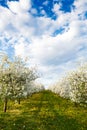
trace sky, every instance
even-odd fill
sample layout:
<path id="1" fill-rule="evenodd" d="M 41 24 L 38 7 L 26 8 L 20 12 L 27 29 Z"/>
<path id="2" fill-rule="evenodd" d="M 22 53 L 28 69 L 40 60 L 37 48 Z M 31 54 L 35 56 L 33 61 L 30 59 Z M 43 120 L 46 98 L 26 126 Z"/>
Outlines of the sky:
<path id="1" fill-rule="evenodd" d="M 4 52 L 10 56 L 8 57 L 20 56 L 23 58 L 28 57 L 29 61 L 28 62 L 29 67 L 31 66 L 35 66 L 40 74 L 40 76 L 39 81 L 43 83 L 46 87 L 58 80 L 59 78 L 63 76 L 69 71 L 75 68 L 79 63 L 87 60 L 87 0 L 0 0 L 0 52 Z"/>

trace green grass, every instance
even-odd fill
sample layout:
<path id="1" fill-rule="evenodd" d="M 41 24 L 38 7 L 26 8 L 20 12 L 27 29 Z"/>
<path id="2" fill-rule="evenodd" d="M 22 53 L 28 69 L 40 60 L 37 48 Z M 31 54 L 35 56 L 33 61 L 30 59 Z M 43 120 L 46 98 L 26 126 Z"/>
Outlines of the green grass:
<path id="1" fill-rule="evenodd" d="M 39 93 L 34 94 L 30 97 L 27 99 L 22 101 L 20 105 L 16 104 L 12 102 L 9 102 L 8 107 L 8 109 L 6 113 L 3 113 L 2 108 L 3 110 L 3 105 L 1 101 L 0 104 L 0 130 L 87 130 L 87 109 L 78 105 L 77 108 L 70 100 L 64 99 L 53 93 L 48 91 L 44 91 Z"/>

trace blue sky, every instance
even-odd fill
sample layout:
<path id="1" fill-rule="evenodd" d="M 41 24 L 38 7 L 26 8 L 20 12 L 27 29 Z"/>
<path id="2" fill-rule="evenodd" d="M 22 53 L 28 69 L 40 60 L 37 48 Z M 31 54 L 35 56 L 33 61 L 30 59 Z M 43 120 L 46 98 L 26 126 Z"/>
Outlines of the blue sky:
<path id="1" fill-rule="evenodd" d="M 71 70 L 75 68 L 76 68 L 77 64 L 78 64 L 87 60 L 87 0 L 0 0 L 0 52 L 4 52 L 6 53 L 11 57 L 18 56 L 18 55 L 24 58 L 29 56 L 29 66 L 36 66 L 41 76 L 42 77 L 38 80 L 43 83 L 47 86 L 56 81 L 66 73 Z"/>

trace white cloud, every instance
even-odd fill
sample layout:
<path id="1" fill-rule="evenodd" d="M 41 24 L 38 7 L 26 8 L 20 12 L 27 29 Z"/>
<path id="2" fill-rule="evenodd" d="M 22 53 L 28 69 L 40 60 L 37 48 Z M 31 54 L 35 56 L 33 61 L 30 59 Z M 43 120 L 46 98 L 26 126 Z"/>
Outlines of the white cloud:
<path id="1" fill-rule="evenodd" d="M 31 0 L 20 0 L 20 5 L 23 10 L 28 11 L 31 7 Z"/>
<path id="2" fill-rule="evenodd" d="M 47 6 L 49 2 L 50 1 L 46 0 L 47 1 L 43 2 L 43 5 Z"/>
<path id="3" fill-rule="evenodd" d="M 15 52 L 16 56 L 20 56 L 25 57 L 25 52 L 26 54 L 25 49 L 26 51 L 26 46 L 23 42 L 22 40 L 21 43 L 16 44 L 15 47 Z"/>
<path id="4" fill-rule="evenodd" d="M 28 11 L 31 7 L 31 0 L 20 0 L 18 1 L 8 1 L 8 4 L 7 2 L 9 9 L 14 13 L 18 13 L 16 14 L 21 13 Z"/>
<path id="5" fill-rule="evenodd" d="M 16 1 L 15 2 L 11 1 L 12 2 L 8 2 L 8 6 L 10 10 L 14 13 L 20 13 L 22 11 L 20 5 L 20 3 Z"/>
<path id="6" fill-rule="evenodd" d="M 60 7 L 61 9 L 61 4 L 60 3 L 58 4 L 54 4 L 54 6 L 52 10 L 54 12 L 58 15 L 60 12 L 61 14 Z"/>
<path id="7" fill-rule="evenodd" d="M 37 10 L 33 8 L 31 10 L 32 15 L 33 14 L 37 14 Z"/>
<path id="8" fill-rule="evenodd" d="M 57 17 L 56 21 L 50 18 L 49 18 L 45 15 L 45 11 L 40 13 L 44 14 L 44 17 L 34 17 L 27 11 L 32 8 L 31 7 L 31 1 L 25 0 L 21 0 L 18 2 L 13 2 L 15 1 L 8 2 L 8 7 L 9 5 L 10 10 L 6 8 L 0 6 L 0 33 L 2 34 L 0 37 L 0 48 L 1 50 L 5 50 L 7 46 L 13 46 L 14 48 L 15 55 L 20 55 L 23 57 L 29 56 L 29 60 L 31 65 L 37 64 L 36 65 L 38 66 L 39 70 L 43 75 L 41 80 L 45 82 L 47 86 L 51 80 L 53 81 L 57 79 L 59 74 L 60 75 L 64 75 L 62 74 L 70 69 L 72 69 L 76 61 L 83 58 L 87 58 L 87 30 L 86 32 L 87 24 L 87 20 L 84 15 L 85 11 L 87 11 L 86 7 L 87 1 L 85 0 L 84 1 L 80 0 L 75 1 L 74 4 L 76 8 L 70 12 L 66 13 L 63 12 L 59 10 L 61 5 L 62 4 L 54 4 L 53 12 L 56 13 Z M 56 34 L 54 38 L 53 33 L 57 30 L 61 28 L 65 28 L 64 29 L 63 33 Z M 37 13 L 36 10 L 31 9 L 32 14 L 33 13 Z M 4 39 L 7 38 L 7 41 Z"/>
<path id="9" fill-rule="evenodd" d="M 46 16 L 46 14 L 45 10 L 42 9 L 41 12 L 41 14 Z"/>
<path id="10" fill-rule="evenodd" d="M 12 15 L 10 11 L 6 8 L 0 6 L 0 32 L 5 30 L 8 24 L 9 24 L 12 17 Z"/>

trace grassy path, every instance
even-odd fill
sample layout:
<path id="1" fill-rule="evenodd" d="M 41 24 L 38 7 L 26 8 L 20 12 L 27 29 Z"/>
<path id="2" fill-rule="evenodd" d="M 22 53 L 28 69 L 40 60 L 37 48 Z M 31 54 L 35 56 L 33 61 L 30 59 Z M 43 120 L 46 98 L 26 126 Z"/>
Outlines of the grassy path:
<path id="1" fill-rule="evenodd" d="M 26 100 L 22 101 L 20 105 L 16 104 L 14 104 L 10 102 L 8 108 L 9 106 L 7 113 L 3 113 L 1 110 L 2 109 L 2 105 L 1 103 L 0 113 L 0 130 L 87 130 L 87 109 L 79 106 L 75 107 L 73 103 L 72 103 L 68 100 L 62 98 L 55 94 L 48 91 L 45 91 L 40 93 L 34 94 Z"/>

